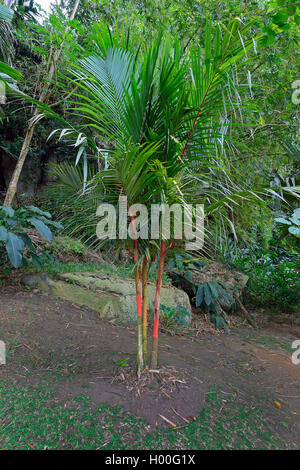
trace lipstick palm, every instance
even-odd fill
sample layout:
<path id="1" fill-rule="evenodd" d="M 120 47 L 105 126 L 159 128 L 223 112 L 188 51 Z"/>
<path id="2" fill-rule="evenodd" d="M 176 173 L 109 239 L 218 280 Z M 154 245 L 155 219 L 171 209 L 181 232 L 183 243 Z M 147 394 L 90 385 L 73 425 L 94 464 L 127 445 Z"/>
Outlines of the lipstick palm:
<path id="1" fill-rule="evenodd" d="M 81 137 L 77 140 L 80 144 L 79 156 L 84 154 L 84 145 L 99 153 L 96 142 L 99 136 L 108 143 L 110 149 L 107 168 L 94 177 L 89 186 L 89 194 L 102 200 L 117 200 L 120 194 L 127 196 L 129 204 L 172 204 L 176 202 L 184 206 L 192 202 L 205 203 L 207 214 L 216 219 L 222 218 L 224 222 L 228 221 L 227 212 L 242 199 L 253 200 L 254 192 L 238 186 L 237 177 L 231 178 L 232 167 L 224 149 L 227 141 L 227 152 L 231 150 L 227 132 L 231 125 L 235 110 L 241 108 L 236 71 L 255 43 L 253 37 L 243 40 L 252 25 L 243 25 L 237 20 L 233 20 L 224 28 L 218 25 L 214 35 L 209 21 L 207 25 L 204 52 L 197 45 L 184 53 L 177 41 L 173 42 L 161 34 L 145 49 L 133 56 L 129 38 L 126 44 L 114 40 L 111 34 L 104 38 L 95 34 L 94 41 L 98 52 L 83 60 L 73 69 L 70 82 L 76 85 L 78 91 L 73 96 L 69 109 L 77 118 L 79 124 L 68 131 Z M 133 240 L 131 250 L 135 265 L 138 327 L 138 368 L 143 367 L 142 342 L 141 338 L 144 331 L 144 358 L 146 358 L 146 282 L 151 258 L 147 254 L 152 248 L 158 255 L 158 271 L 154 311 L 154 324 L 151 366 L 157 368 L 158 334 L 161 284 L 166 254 L 178 240 L 167 240 L 160 229 L 159 241 Z M 135 216 L 130 216 L 131 230 L 136 231 Z M 144 290 L 144 303 L 142 299 L 141 285 Z M 144 328 L 142 328 L 142 316 L 144 316 Z"/>
<path id="2" fill-rule="evenodd" d="M 114 152 L 112 159 L 110 168 L 105 171 L 101 172 L 96 176 L 91 184 L 91 190 L 94 198 L 94 193 L 93 188 L 99 189 L 102 185 L 105 190 L 100 196 L 102 200 L 112 203 L 118 208 L 119 197 L 126 197 L 129 218 L 132 238 L 129 242 L 129 250 L 132 256 L 135 266 L 135 278 L 137 310 L 137 330 L 138 350 L 137 355 L 138 375 L 144 365 L 144 361 L 147 355 L 145 337 L 146 334 L 144 321 L 144 332 L 143 329 L 143 318 L 146 314 L 146 306 L 147 299 L 145 286 L 146 276 L 144 272 L 141 280 L 141 269 L 139 265 L 140 252 L 137 234 L 136 214 L 132 213 L 131 209 L 137 201 L 141 204 L 149 205 L 148 204 L 153 193 L 148 189 L 153 186 L 155 176 L 151 170 L 151 166 L 148 164 L 157 150 L 159 144 L 151 144 L 144 147 L 130 145 L 128 149 L 123 149 L 122 153 Z M 127 220 L 124 220 L 124 225 L 123 230 L 127 231 Z M 144 260 L 147 264 L 147 258 L 144 254 Z"/>

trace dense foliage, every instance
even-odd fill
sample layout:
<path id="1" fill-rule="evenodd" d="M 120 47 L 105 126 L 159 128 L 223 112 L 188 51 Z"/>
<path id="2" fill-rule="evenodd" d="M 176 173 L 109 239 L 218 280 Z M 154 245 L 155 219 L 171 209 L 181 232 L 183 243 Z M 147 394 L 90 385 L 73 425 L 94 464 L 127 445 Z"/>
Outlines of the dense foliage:
<path id="1" fill-rule="evenodd" d="M 34 228 L 46 241 L 52 241 L 52 232 L 49 226 L 57 230 L 63 228 L 60 224 L 51 220 L 51 214 L 43 211 L 38 208 L 33 206 L 21 207 L 15 210 L 11 207 L 7 206 L 0 206 L 0 246 L 5 248 L 9 261 L 15 269 L 20 266 L 21 262 L 26 263 L 26 260 L 31 260 L 36 266 L 41 267 L 40 257 L 41 253 L 37 253 L 35 245 L 31 238 L 29 230 Z M 1 260 L 5 265 L 5 260 L 1 255 Z"/>
<path id="2" fill-rule="evenodd" d="M 126 196 L 129 204 L 179 204 L 184 208 L 193 203 L 203 203 L 205 212 L 205 246 L 196 256 L 222 260 L 249 275 L 248 296 L 255 305 L 267 305 L 288 309 L 298 303 L 299 247 L 299 131 L 298 110 L 299 100 L 298 51 L 300 12 L 299 5 L 285 0 L 223 1 L 215 0 L 137 1 L 61 0 L 46 16 L 34 1 L 9 2 L 10 8 L 0 2 L 0 77 L 5 99 L 0 108 L 0 189 L 5 199 L 1 210 L 0 238 L 14 267 L 19 267 L 23 252 L 34 262 L 38 262 L 31 241 L 23 230 L 33 225 L 45 238 L 50 239 L 49 225 L 59 226 L 50 219 L 49 211 L 64 224 L 66 233 L 100 250 L 104 242 L 96 237 L 96 210 L 99 202 L 117 204 L 120 196 Z M 184 251 L 184 244 L 175 237 L 167 243 L 161 231 L 157 241 L 132 240 L 119 243 L 130 251 L 135 269 L 138 321 L 138 362 L 140 367 L 147 363 L 147 281 L 150 270 L 155 266 L 158 272 L 154 319 L 152 366 L 157 367 L 157 342 L 161 286 L 165 260 L 170 250 Z M 217 327 L 226 327 L 226 319 L 219 312 L 219 298 L 228 295 L 220 284 L 209 282 L 194 287 L 197 306 L 209 311 Z M 136 215 L 129 214 L 131 231 L 137 231 Z M 43 210 L 26 203 L 34 197 Z"/>

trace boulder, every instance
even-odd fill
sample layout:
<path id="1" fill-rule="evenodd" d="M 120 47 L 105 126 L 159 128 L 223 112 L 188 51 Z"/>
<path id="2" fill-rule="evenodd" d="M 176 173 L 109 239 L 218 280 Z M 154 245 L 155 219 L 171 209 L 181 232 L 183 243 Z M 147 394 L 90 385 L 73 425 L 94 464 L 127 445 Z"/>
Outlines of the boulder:
<path id="1" fill-rule="evenodd" d="M 109 320 L 125 326 L 130 326 L 136 324 L 136 305 L 135 282 L 131 279 L 124 279 L 110 274 L 98 273 L 87 273 L 79 272 L 59 274 L 55 278 L 44 274 L 31 275 L 23 277 L 22 282 L 26 285 L 39 288 L 63 299 L 71 301 L 75 304 L 88 307 L 98 312 L 101 318 Z M 190 324 L 191 318 L 191 307 L 188 295 L 183 291 L 172 286 L 163 285 L 161 289 L 161 305 L 167 308 L 176 310 L 179 307 L 186 312 L 185 322 Z M 148 282 L 148 309 L 150 319 L 154 310 L 155 284 Z"/>

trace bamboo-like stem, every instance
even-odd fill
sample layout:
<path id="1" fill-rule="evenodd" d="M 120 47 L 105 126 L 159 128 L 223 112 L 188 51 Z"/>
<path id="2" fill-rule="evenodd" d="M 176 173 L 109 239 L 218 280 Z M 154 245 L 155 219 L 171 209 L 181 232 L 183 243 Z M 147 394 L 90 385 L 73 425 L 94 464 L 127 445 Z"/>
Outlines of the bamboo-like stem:
<path id="1" fill-rule="evenodd" d="M 162 279 L 164 268 L 165 253 L 164 246 L 164 241 L 161 239 L 160 252 L 158 270 L 155 298 L 154 313 L 153 341 L 152 347 L 151 362 L 151 369 L 156 369 L 158 365 L 158 335 L 159 321 L 160 299 L 160 295 Z"/>
<path id="2" fill-rule="evenodd" d="M 137 240 L 134 240 L 134 251 L 135 273 L 136 296 L 137 308 L 137 373 L 139 377 L 143 366 L 143 359 L 142 336 L 142 305 L 141 292 L 140 275 L 138 267 L 138 251 Z"/>
<path id="3" fill-rule="evenodd" d="M 145 254 L 142 267 L 142 337 L 143 353 L 143 357 L 144 365 L 147 365 L 147 359 L 148 361 L 147 352 L 147 309 L 148 293 L 148 289 L 147 280 L 148 282 L 147 258 Z"/>
<path id="4" fill-rule="evenodd" d="M 142 302 L 141 289 L 140 274 L 138 264 L 139 257 L 138 248 L 138 243 L 136 237 L 136 222 L 134 217 L 129 214 L 133 237 L 133 256 L 135 267 L 135 280 L 136 292 L 137 314 L 137 374 L 140 378 L 141 371 L 144 365 L 143 360 L 143 352 L 142 329 Z"/>

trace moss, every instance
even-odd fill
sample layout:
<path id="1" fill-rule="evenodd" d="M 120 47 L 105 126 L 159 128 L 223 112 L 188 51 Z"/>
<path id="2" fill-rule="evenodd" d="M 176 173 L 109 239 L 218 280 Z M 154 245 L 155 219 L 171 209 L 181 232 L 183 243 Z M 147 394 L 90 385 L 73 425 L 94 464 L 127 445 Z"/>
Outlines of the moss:
<path id="1" fill-rule="evenodd" d="M 44 274 L 33 275 L 22 278 L 25 285 L 33 286 L 37 285 L 42 289 L 65 300 L 71 301 L 75 304 L 85 306 L 99 312 L 101 318 L 111 320 L 123 325 L 136 325 L 136 301 L 135 284 L 133 280 L 129 279 L 123 279 L 106 274 L 94 273 L 77 273 L 70 273 L 58 274 L 56 279 L 50 277 Z M 163 287 L 161 290 L 161 299 L 162 303 L 169 307 L 181 305 L 186 308 L 189 315 L 186 320 L 190 323 L 191 315 L 191 308 L 187 294 L 180 290 L 173 287 Z M 148 306 L 151 314 L 153 312 L 155 292 L 155 284 L 149 284 L 149 301 Z"/>

